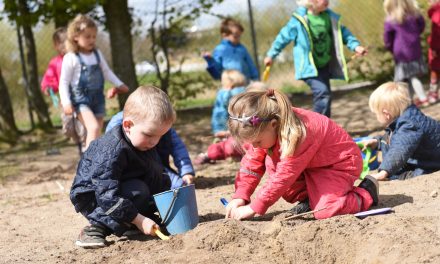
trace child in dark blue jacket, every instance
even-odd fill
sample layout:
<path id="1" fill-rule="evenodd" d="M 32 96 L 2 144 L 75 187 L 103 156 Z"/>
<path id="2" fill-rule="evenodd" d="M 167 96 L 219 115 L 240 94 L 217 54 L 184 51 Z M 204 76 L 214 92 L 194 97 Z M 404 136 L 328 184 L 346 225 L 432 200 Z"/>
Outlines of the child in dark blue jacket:
<path id="1" fill-rule="evenodd" d="M 119 236 L 136 226 L 144 234 L 154 235 L 159 226 L 155 223 L 157 209 L 152 201 L 152 195 L 168 190 L 171 186 L 170 178 L 166 174 L 155 147 L 159 140 L 171 127 L 175 119 L 175 113 L 167 95 L 158 88 L 150 86 L 144 86 L 138 88 L 130 95 L 125 104 L 122 124 L 115 127 L 103 136 L 91 142 L 89 147 L 80 160 L 74 180 L 71 188 L 70 197 L 76 211 L 85 216 L 91 225 L 83 228 L 75 245 L 87 248 L 95 248 L 107 246 L 105 237 L 111 234 Z"/>
<path id="2" fill-rule="evenodd" d="M 403 180 L 440 170 L 440 122 L 424 115 L 416 106 L 411 103 L 407 84 L 396 82 L 388 82 L 377 88 L 371 95 L 369 101 L 370 108 L 376 115 L 379 122 L 386 127 L 386 135 L 364 141 L 364 145 L 382 151 L 382 162 L 378 169 L 378 173 L 371 175 L 380 180 Z"/>
<path id="3" fill-rule="evenodd" d="M 208 64 L 207 70 L 215 80 L 220 80 L 223 70 L 237 70 L 246 76 L 248 82 L 252 80 L 259 80 L 259 72 L 247 50 L 240 42 L 240 37 L 244 30 L 243 26 L 238 21 L 228 18 L 221 22 L 220 32 L 222 37 L 221 43 L 217 46 L 215 48 L 212 55 L 208 52 L 204 53 L 203 57 L 204 57 Z"/>
<path id="4" fill-rule="evenodd" d="M 190 184 L 194 183 L 194 179 L 195 173 L 188 151 L 185 145 L 175 130 L 172 127 L 166 134 L 162 136 L 157 145 L 156 148 L 163 165 L 167 170 L 171 180 L 172 184 L 171 188 L 176 187 L 182 186 L 183 182 L 186 184 Z M 106 133 L 110 131 L 114 127 L 122 124 L 123 118 L 123 110 L 113 116 L 109 122 L 106 128 Z M 172 156 L 174 164 L 177 169 L 177 173 L 170 165 L 170 156 Z"/>

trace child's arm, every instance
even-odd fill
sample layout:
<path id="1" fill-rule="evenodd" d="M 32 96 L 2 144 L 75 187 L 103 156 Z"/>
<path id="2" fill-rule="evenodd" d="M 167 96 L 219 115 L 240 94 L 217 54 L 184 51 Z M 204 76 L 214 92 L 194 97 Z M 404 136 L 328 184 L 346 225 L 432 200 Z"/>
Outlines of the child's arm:
<path id="1" fill-rule="evenodd" d="M 156 236 L 155 230 L 159 230 L 159 226 L 152 220 L 151 219 L 140 214 L 137 214 L 137 215 L 131 223 L 132 223 L 141 231 L 145 234 L 148 235 Z"/>
<path id="2" fill-rule="evenodd" d="M 300 23 L 294 18 L 292 18 L 280 31 L 273 43 L 270 49 L 267 53 L 267 57 L 273 59 L 279 55 L 279 54 L 285 46 L 287 46 L 290 42 L 295 40 L 297 35 L 296 23 Z"/>
<path id="3" fill-rule="evenodd" d="M 129 91 L 129 89 L 114 73 L 109 67 L 104 57 L 100 51 L 101 50 L 97 50 L 98 54 L 100 57 L 100 65 L 105 79 L 111 82 L 115 87 L 112 88 L 108 91 L 107 96 L 109 98 L 113 98 L 116 94 L 120 94 L 125 93 Z"/>
<path id="4" fill-rule="evenodd" d="M 189 184 L 194 180 L 188 176 L 194 176 L 195 174 L 193 166 L 187 149 L 185 145 L 181 139 L 173 128 L 171 128 L 172 153 L 174 164 L 178 170 L 180 177 L 184 178 L 184 176 L 187 180 L 183 179 Z M 187 182 L 188 179 L 191 182 Z"/>
<path id="5" fill-rule="evenodd" d="M 250 55 L 246 48 L 243 45 L 243 47 L 245 51 L 245 59 L 248 67 L 250 71 L 250 76 L 251 80 L 258 81 L 260 77 L 259 76 L 259 72 L 253 61 L 253 60 Z"/>
<path id="6" fill-rule="evenodd" d="M 389 175 L 393 175 L 399 170 L 405 166 L 409 158 L 411 158 L 418 147 L 423 136 L 423 132 L 410 123 L 405 123 L 400 126 L 393 134 L 389 146 L 388 150 L 384 156 L 383 155 L 383 160 L 378 169 L 380 171 L 385 170 Z"/>
<path id="7" fill-rule="evenodd" d="M 347 48 L 351 50 L 351 51 L 355 51 L 355 50 L 359 45 L 360 47 L 360 43 L 357 38 L 353 35 L 349 29 L 344 26 L 341 25 L 341 30 L 343 43 L 347 46 Z"/>
<path id="8" fill-rule="evenodd" d="M 105 128 L 105 133 L 106 133 L 112 129 L 114 127 L 118 125 L 121 125 L 123 120 L 123 111 L 121 111 L 119 112 L 113 116 L 107 125 L 106 130 Z"/>
<path id="9" fill-rule="evenodd" d="M 267 154 L 267 150 L 256 148 L 250 147 L 246 152 L 244 156 L 241 161 L 240 169 L 237 173 L 235 181 L 235 193 L 232 198 L 235 199 L 240 199 L 244 200 L 247 204 L 251 201 L 250 197 L 254 192 L 265 172 L 265 159 Z"/>
<path id="10" fill-rule="evenodd" d="M 208 65 L 206 69 L 211 76 L 216 80 L 220 80 L 222 71 L 223 71 L 222 63 L 222 59 L 221 55 L 223 50 L 221 47 L 217 46 L 214 50 L 213 54 L 207 53 L 204 54 L 203 57 L 206 61 Z"/>
<path id="11" fill-rule="evenodd" d="M 268 178 L 262 188 L 257 193 L 254 200 L 250 204 L 250 208 L 259 215 L 263 215 L 267 210 L 271 206 L 283 196 L 288 188 L 303 188 L 303 183 L 297 182 L 306 167 L 316 154 L 321 144 L 311 141 L 312 135 L 308 135 L 309 139 L 307 139 L 303 142 L 293 156 L 282 158 L 276 166 L 276 170 L 275 174 Z"/>
<path id="12" fill-rule="evenodd" d="M 387 50 L 392 51 L 393 49 L 395 33 L 394 29 L 392 27 L 389 22 L 385 22 L 384 29 L 384 45 Z"/>
<path id="13" fill-rule="evenodd" d="M 59 84 L 59 91 L 61 102 L 63 108 L 64 114 L 68 115 L 72 114 L 74 110 L 70 98 L 70 92 L 69 87 L 72 80 L 74 74 L 75 64 L 77 61 L 76 55 L 72 53 L 68 53 L 63 57 L 61 72 Z"/>
<path id="14" fill-rule="evenodd" d="M 42 92 L 46 95 L 49 95 L 48 88 L 50 88 L 54 89 L 58 90 L 58 79 L 56 66 L 56 62 L 54 62 L 54 57 L 49 63 L 46 71 L 43 76 L 41 83 L 41 88 Z"/>

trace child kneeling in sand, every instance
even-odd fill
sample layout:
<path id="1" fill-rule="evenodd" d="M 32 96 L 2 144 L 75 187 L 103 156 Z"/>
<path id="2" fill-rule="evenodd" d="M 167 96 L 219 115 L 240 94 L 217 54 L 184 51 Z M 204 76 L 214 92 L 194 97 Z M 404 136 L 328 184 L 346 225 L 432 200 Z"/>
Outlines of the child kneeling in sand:
<path id="1" fill-rule="evenodd" d="M 167 95 L 158 88 L 150 86 L 142 86 L 130 95 L 125 104 L 122 125 L 117 126 L 100 138 L 93 141 L 80 160 L 75 178 L 73 182 L 70 194 L 70 198 L 76 210 L 85 216 L 91 225 L 84 227 L 79 236 L 76 245 L 86 248 L 97 248 L 106 246 L 106 236 L 113 234 L 120 236 L 125 232 L 137 227 L 142 233 L 149 235 L 155 235 L 155 230 L 159 228 L 158 224 L 154 221 L 158 217 L 154 214 L 157 210 L 152 199 L 153 195 L 170 189 L 171 183 L 158 156 L 155 146 L 163 135 L 170 129 L 175 119 L 175 113 Z"/>
<path id="2" fill-rule="evenodd" d="M 398 179 L 403 180 L 440 170 L 440 122 L 424 115 L 416 106 L 411 103 L 407 84 L 396 82 L 388 82 L 378 87 L 371 95 L 369 101 L 370 110 L 375 113 L 379 122 L 386 128 L 384 135 L 363 142 L 365 146 L 382 151 L 382 162 L 378 169 L 378 173 L 371 175 L 379 180 L 393 180 Z"/>
<path id="3" fill-rule="evenodd" d="M 361 153 L 356 144 L 346 132 L 332 120 L 323 115 L 306 110 L 292 107 L 287 96 L 280 92 L 272 89 L 262 90 L 250 90 L 233 98 L 230 103 L 228 111 L 230 115 L 228 123 L 230 134 L 239 142 L 253 145 L 246 152 L 241 162 L 241 167 L 237 174 L 235 182 L 235 193 L 231 201 L 226 208 L 226 217 L 240 220 L 252 217 L 256 214 L 262 215 L 266 213 L 267 209 L 282 197 L 289 203 L 301 202 L 312 210 L 324 209 L 314 213 L 317 220 L 343 214 L 352 214 L 369 209 L 371 205 L 376 205 L 378 201 L 378 187 L 376 179 L 367 175 L 357 188 L 353 184 L 358 179 L 362 169 L 362 160 Z M 251 197 L 266 171 L 269 177 L 251 202 Z"/>

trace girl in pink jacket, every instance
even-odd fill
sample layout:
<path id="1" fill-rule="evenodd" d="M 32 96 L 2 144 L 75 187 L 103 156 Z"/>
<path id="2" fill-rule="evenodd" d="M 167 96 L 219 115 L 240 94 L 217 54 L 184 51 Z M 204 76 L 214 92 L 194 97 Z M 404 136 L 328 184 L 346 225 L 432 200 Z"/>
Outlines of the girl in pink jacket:
<path id="1" fill-rule="evenodd" d="M 344 214 L 352 214 L 369 209 L 371 205 L 378 205 L 378 182 L 372 177 L 367 175 L 357 188 L 354 184 L 355 180 L 359 178 L 362 168 L 362 159 L 360 150 L 349 135 L 338 125 L 330 119 L 323 115 L 302 109 L 292 107 L 286 95 L 278 91 L 269 90 L 249 91 L 232 98 L 228 109 L 230 116 L 228 123 L 231 134 L 239 143 L 250 143 L 253 147 L 249 148 L 241 162 L 241 167 L 236 177 L 234 199 L 226 206 L 226 217 L 240 220 L 252 217 L 256 214 L 262 215 L 281 197 L 290 203 L 301 202 L 296 207 L 304 211 L 324 209 L 314 213 L 315 218 L 321 219 Z M 266 171 L 269 177 L 251 201 L 251 197 Z"/>
<path id="2" fill-rule="evenodd" d="M 46 95 L 50 95 L 49 90 L 51 88 L 53 93 L 58 93 L 58 89 L 62 63 L 63 57 L 66 51 L 65 47 L 66 33 L 66 28 L 62 27 L 56 29 L 52 36 L 53 43 L 54 47 L 58 54 L 50 60 L 48 67 L 46 71 L 43 76 L 41 83 L 41 88 L 42 92 Z"/>

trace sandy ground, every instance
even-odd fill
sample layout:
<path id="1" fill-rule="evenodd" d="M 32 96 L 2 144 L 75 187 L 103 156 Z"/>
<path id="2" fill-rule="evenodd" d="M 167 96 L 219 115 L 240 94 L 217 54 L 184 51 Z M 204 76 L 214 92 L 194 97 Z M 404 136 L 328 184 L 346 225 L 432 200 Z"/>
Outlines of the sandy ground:
<path id="1" fill-rule="evenodd" d="M 74 242 L 81 228 L 87 224 L 86 220 L 75 212 L 68 197 L 69 190 L 78 160 L 77 150 L 74 146 L 61 147 L 61 155 L 46 156 L 44 149 L 3 154 L 0 163 L 1 172 L 11 174 L 0 186 L 0 227 L 2 238 L 0 245 L 0 263 L 217 263 L 440 263 L 440 172 L 406 181 L 381 182 L 379 207 L 392 207 L 395 213 L 370 217 L 361 220 L 351 215 L 339 216 L 324 220 L 315 220 L 309 217 L 283 221 L 290 214 L 284 211 L 293 206 L 281 200 L 270 209 L 267 215 L 247 221 L 224 220 L 224 209 L 219 201 L 220 197 L 230 198 L 233 191 L 233 183 L 238 164 L 228 161 L 198 168 L 196 189 L 200 223 L 195 229 L 166 241 L 146 236 L 136 236 L 129 240 L 113 236 L 109 237 L 110 247 L 94 250 L 86 250 L 75 246 Z M 333 105 L 334 119 L 354 136 L 363 136 L 378 132 L 380 128 L 367 107 L 368 97 L 363 93 L 355 92 L 344 96 L 337 96 Z M 210 142 L 209 110 L 199 110 L 181 113 L 181 121 L 175 126 L 187 144 L 192 156 L 204 150 Z M 425 113 L 440 121 L 440 104 L 423 109 Z M 294 103 L 310 102 L 310 98 L 300 96 L 292 98 Z"/>

